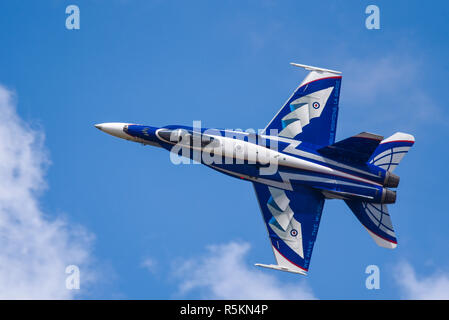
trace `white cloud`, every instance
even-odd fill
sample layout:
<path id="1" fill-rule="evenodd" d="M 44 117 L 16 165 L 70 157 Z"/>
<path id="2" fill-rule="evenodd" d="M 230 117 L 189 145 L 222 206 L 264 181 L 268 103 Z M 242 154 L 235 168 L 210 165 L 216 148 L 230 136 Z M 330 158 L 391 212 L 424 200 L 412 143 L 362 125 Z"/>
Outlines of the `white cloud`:
<path id="1" fill-rule="evenodd" d="M 396 267 L 395 279 L 401 290 L 403 298 L 407 299 L 428 300 L 445 300 L 449 299 L 449 275 L 441 272 L 432 274 L 422 277 L 418 277 L 413 267 L 408 262 L 402 262 Z"/>
<path id="2" fill-rule="evenodd" d="M 181 279 L 179 289 L 179 293 L 183 295 L 194 290 L 199 290 L 203 298 L 215 299 L 315 299 L 314 295 L 303 278 L 286 284 L 277 279 L 275 275 L 275 271 L 270 271 L 260 270 L 244 261 L 245 256 L 251 247 L 248 243 L 241 243 L 231 242 L 223 245 L 216 245 L 208 247 L 208 252 L 203 256 L 189 260 L 177 267 L 176 275 Z"/>
<path id="3" fill-rule="evenodd" d="M 49 162 L 43 145 L 44 138 L 43 133 L 32 129 L 17 115 L 14 100 L 14 95 L 4 87 L 0 85 L 0 272 L 0 299 L 71 299 L 80 291 L 66 289 L 65 284 L 67 276 L 64 271 L 68 265 L 77 265 L 80 269 L 81 292 L 93 276 L 88 267 L 90 257 L 89 248 L 92 237 L 80 226 L 69 225 L 62 217 L 51 221 L 40 208 L 38 196 L 43 190 L 46 184 L 44 178 L 45 168 Z"/>
<path id="4" fill-rule="evenodd" d="M 157 261 L 151 258 L 146 258 L 142 261 L 141 266 L 141 267 L 145 268 L 147 271 L 151 272 L 155 272 L 156 270 L 157 265 Z"/>
<path id="5" fill-rule="evenodd" d="M 343 69 L 344 71 L 344 78 L 345 94 L 362 101 L 366 101 L 370 102 L 381 95 L 387 95 L 397 93 L 397 90 L 409 86 L 413 81 L 417 75 L 419 66 L 414 62 L 395 54 L 391 54 L 380 58 L 360 59 L 352 59 L 344 63 Z"/>
<path id="6" fill-rule="evenodd" d="M 382 133 L 385 128 L 396 128 L 396 130 L 414 130 L 422 126 L 435 125 L 447 126 L 448 113 L 441 104 L 439 99 L 426 90 L 426 86 L 422 76 L 426 68 L 418 57 L 406 57 L 400 52 L 392 52 L 387 55 L 380 57 L 373 57 L 362 59 L 352 59 L 344 62 L 342 67 L 344 71 L 341 96 L 341 111 L 343 115 L 347 114 L 351 116 L 347 118 L 352 126 L 356 125 L 365 130 L 378 130 Z M 343 126 L 348 127 L 349 123 Z"/>

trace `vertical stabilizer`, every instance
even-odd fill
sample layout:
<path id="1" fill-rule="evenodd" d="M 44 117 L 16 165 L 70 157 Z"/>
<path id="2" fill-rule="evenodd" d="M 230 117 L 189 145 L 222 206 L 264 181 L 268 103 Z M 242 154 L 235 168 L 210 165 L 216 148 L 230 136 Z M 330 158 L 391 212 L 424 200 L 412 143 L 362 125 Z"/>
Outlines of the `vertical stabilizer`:
<path id="1" fill-rule="evenodd" d="M 387 171 L 392 172 L 397 166 L 405 155 L 413 145 L 415 141 L 415 139 L 412 135 L 404 133 L 398 132 L 391 136 L 381 141 L 380 143 L 370 158 L 368 162 L 377 166 Z"/>

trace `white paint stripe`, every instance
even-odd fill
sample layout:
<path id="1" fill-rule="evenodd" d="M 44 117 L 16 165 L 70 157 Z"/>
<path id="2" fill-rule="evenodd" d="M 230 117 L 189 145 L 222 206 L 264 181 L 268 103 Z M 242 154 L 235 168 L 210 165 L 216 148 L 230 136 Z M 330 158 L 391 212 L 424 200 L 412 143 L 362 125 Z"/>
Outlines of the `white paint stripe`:
<path id="1" fill-rule="evenodd" d="M 355 168 L 335 161 L 324 157 L 320 156 L 301 150 L 295 149 L 302 143 L 299 140 L 289 139 L 281 137 L 262 135 L 261 138 L 268 140 L 274 139 L 272 140 L 276 140 L 290 144 L 282 151 L 288 153 L 293 154 L 318 161 L 336 166 L 345 169 L 371 176 L 378 177 L 377 175 Z"/>
<path id="2" fill-rule="evenodd" d="M 312 176 L 301 174 L 287 173 L 283 172 L 279 172 L 280 175 L 285 182 L 292 180 L 301 181 L 319 182 L 333 184 L 339 184 L 370 189 L 376 190 L 376 188 L 375 187 L 365 186 L 358 184 L 348 182 L 344 181 L 327 178 Z"/>

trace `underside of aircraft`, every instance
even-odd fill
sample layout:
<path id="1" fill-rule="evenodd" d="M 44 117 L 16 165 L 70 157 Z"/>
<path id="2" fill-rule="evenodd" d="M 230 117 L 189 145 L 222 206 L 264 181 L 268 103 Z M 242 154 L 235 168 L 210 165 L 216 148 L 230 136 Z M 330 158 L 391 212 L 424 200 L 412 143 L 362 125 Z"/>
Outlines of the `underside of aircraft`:
<path id="1" fill-rule="evenodd" d="M 364 132 L 335 143 L 342 72 L 298 64 L 291 65 L 307 69 L 309 73 L 265 128 L 257 134 L 217 129 L 209 129 L 170 125 L 161 128 L 127 123 L 106 123 L 95 125 L 100 130 L 123 139 L 163 148 L 179 154 L 186 150 L 206 153 L 217 161 L 207 161 L 201 157 L 195 159 L 195 152 L 190 152 L 187 156 L 225 174 L 253 183 L 254 188 L 268 233 L 276 264 L 255 264 L 258 266 L 301 274 L 307 274 L 320 223 L 324 203 L 326 199 L 342 199 L 379 246 L 391 249 L 397 247 L 397 239 L 387 205 L 396 202 L 396 191 L 389 189 L 399 187 L 399 178 L 393 171 L 416 140 L 412 135 L 398 132 L 387 138 L 375 134 Z M 261 172 L 275 159 L 276 169 L 268 175 Z"/>

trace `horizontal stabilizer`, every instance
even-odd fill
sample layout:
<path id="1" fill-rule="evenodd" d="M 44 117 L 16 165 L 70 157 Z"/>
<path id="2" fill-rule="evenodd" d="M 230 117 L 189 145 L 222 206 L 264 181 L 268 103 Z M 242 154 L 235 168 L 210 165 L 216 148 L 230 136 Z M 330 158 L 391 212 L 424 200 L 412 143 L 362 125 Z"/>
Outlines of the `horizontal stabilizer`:
<path id="1" fill-rule="evenodd" d="M 354 136 L 337 142 L 331 145 L 318 149 L 317 151 L 324 156 L 341 162 L 352 163 L 359 163 L 363 164 L 367 162 L 384 137 L 370 133 L 363 132 Z"/>
<path id="2" fill-rule="evenodd" d="M 304 275 L 306 275 L 308 274 L 304 271 L 291 269 L 287 267 L 278 265 L 268 264 L 270 265 L 257 263 L 254 265 L 257 266 L 271 269 L 288 272 Z"/>

